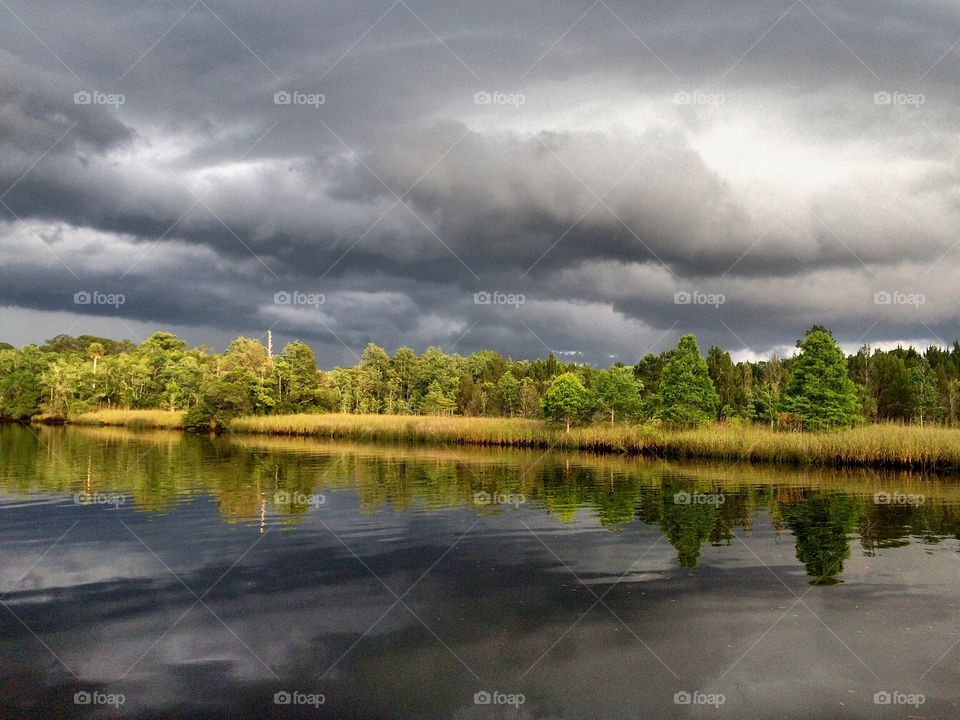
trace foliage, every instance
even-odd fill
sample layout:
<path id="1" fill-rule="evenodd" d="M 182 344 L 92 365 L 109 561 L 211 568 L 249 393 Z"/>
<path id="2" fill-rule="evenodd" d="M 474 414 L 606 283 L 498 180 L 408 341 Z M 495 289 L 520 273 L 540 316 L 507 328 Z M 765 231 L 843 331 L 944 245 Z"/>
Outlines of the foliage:
<path id="1" fill-rule="evenodd" d="M 635 375 L 632 369 L 620 366 L 615 366 L 603 371 L 599 371 L 595 386 L 596 402 L 597 409 L 608 415 L 612 425 L 619 414 L 621 420 L 635 420 L 642 415 L 643 403 L 640 393 L 642 389 L 642 383 Z"/>
<path id="2" fill-rule="evenodd" d="M 657 416 L 670 425 L 685 427 L 705 425 L 715 418 L 718 409 L 719 399 L 710 378 L 707 365 L 701 354 L 695 338 L 691 333 L 680 338 L 675 354 L 666 362 L 656 398 Z"/>
<path id="3" fill-rule="evenodd" d="M 743 364 L 739 365 L 734 364 L 728 352 L 714 345 L 708 352 L 706 360 L 709 375 L 719 398 L 719 419 L 734 417 L 745 417 L 748 413 L 748 395 L 752 384 L 747 379 L 753 377 L 749 367 Z"/>
<path id="4" fill-rule="evenodd" d="M 844 354 L 828 331 L 814 327 L 798 345 L 801 351 L 793 363 L 792 376 L 784 392 L 783 409 L 799 417 L 805 429 L 818 431 L 851 426 L 857 418 L 860 409 L 856 387 L 850 378 Z"/>
<path id="5" fill-rule="evenodd" d="M 555 378 L 543 396 L 541 405 L 543 414 L 546 419 L 556 422 L 561 422 L 565 424 L 566 432 L 570 431 L 571 425 L 583 419 L 589 412 L 591 405 L 590 395 L 579 378 L 571 371 Z"/>
<path id="6" fill-rule="evenodd" d="M 490 349 L 463 356 L 431 347 L 420 353 L 404 346 L 392 354 L 374 344 L 369 344 L 356 365 L 320 371 L 311 347 L 296 339 L 273 357 L 257 338 L 237 338 L 223 354 L 191 347 L 171 333 L 158 332 L 140 344 L 87 335 L 58 335 L 40 346 L 30 345 L 17 349 L 0 344 L 0 420 L 72 419 L 83 413 L 119 410 L 157 410 L 186 414 L 188 426 L 197 429 L 225 427 L 233 417 L 334 412 L 406 415 L 428 414 L 537 419 L 544 416 L 544 395 L 560 375 L 572 374 L 588 394 L 569 416 L 572 425 L 591 419 L 618 426 L 660 418 L 667 426 L 694 427 L 714 420 L 754 422 L 776 430 L 843 428 L 860 412 L 867 421 L 956 425 L 960 416 L 960 342 L 948 348 L 878 350 L 865 346 L 846 359 L 826 331 L 817 327 L 801 344 L 797 357 L 735 363 L 726 350 L 713 346 L 703 360 L 692 335 L 682 338 L 678 347 L 645 356 L 632 367 L 617 365 L 604 369 L 560 361 L 552 355 L 536 360 L 511 360 Z M 545 416 L 566 423 L 563 413 Z M 602 446 L 609 444 L 607 434 L 595 441 Z"/>

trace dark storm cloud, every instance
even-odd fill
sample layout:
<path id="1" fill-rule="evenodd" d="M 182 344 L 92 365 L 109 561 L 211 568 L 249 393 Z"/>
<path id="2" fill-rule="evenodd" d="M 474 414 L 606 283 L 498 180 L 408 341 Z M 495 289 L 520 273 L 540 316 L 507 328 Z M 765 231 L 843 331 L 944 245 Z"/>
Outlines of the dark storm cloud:
<path id="1" fill-rule="evenodd" d="M 628 3 L 611 1 L 486 6 L 428 2 L 236 4 L 199 3 L 10 5 L 0 32 L 0 208 L 0 297 L 7 340 L 36 340 L 66 312 L 78 325 L 115 319 L 140 331 L 174 325 L 201 343 L 205 332 L 301 337 L 316 343 L 323 362 L 349 362 L 370 340 L 387 346 L 435 344 L 465 352 L 487 345 L 521 358 L 559 350 L 600 363 L 667 347 L 681 331 L 695 330 L 702 341 L 758 354 L 787 347 L 813 322 L 827 323 L 844 342 L 911 340 L 950 341 L 960 333 L 955 320 L 958 205 L 957 67 L 960 14 L 948 3 L 830 6 L 819 3 Z M 116 308 L 76 306 L 72 294 L 85 288 L 124 294 L 127 302 Z M 278 291 L 323 294 L 323 304 L 302 307 L 273 301 Z M 876 304 L 875 292 L 923 292 L 920 305 Z M 521 294 L 516 306 L 475 303 L 480 291 Z M 677 302 L 685 293 L 724 298 L 713 305 Z M 123 101 L 78 103 L 74 94 L 87 92 Z M 302 93 L 289 104 L 275 104 L 276 92 Z"/>

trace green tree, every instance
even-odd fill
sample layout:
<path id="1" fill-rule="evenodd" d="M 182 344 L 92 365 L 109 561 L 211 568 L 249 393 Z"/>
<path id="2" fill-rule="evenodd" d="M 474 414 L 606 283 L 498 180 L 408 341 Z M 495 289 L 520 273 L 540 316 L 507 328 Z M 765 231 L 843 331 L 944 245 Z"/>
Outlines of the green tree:
<path id="1" fill-rule="evenodd" d="M 357 411 L 363 413 L 380 413 L 384 411 L 389 392 L 388 387 L 391 361 L 389 356 L 384 349 L 373 343 L 369 343 L 363 352 L 360 365 L 358 378 L 360 395 Z"/>
<path id="2" fill-rule="evenodd" d="M 412 397 L 418 369 L 418 358 L 411 348 L 404 346 L 398 348 L 390 362 L 390 367 L 388 373 L 388 392 L 387 411 L 399 414 L 413 414 L 415 409 Z"/>
<path id="3" fill-rule="evenodd" d="M 91 359 L 93 364 L 92 371 L 95 376 L 97 372 L 97 366 L 98 360 L 104 356 L 105 352 L 102 343 L 94 342 L 87 347 L 87 354 Z"/>
<path id="4" fill-rule="evenodd" d="M 40 378 L 48 363 L 48 353 L 44 353 L 35 345 L 29 345 L 19 350 L 0 350 L 0 418 L 19 421 L 28 419 L 39 413 L 43 395 Z"/>
<path id="5" fill-rule="evenodd" d="M 757 363 L 752 372 L 756 381 L 749 398 L 749 408 L 751 417 L 756 421 L 767 423 L 772 428 L 776 422 L 780 409 L 782 390 L 785 379 L 785 372 L 782 361 L 774 355 L 770 360 Z"/>
<path id="6" fill-rule="evenodd" d="M 496 382 L 496 397 L 500 412 L 513 418 L 520 406 L 520 383 L 510 371 L 505 371 Z"/>
<path id="7" fill-rule="evenodd" d="M 458 355 L 447 355 L 438 347 L 429 347 L 423 354 L 418 357 L 416 378 L 414 383 L 413 402 L 420 412 L 425 412 L 423 402 L 431 387 L 434 382 L 438 383 L 440 389 L 439 393 L 445 398 L 456 400 L 460 379 L 464 370 L 463 358 Z"/>
<path id="8" fill-rule="evenodd" d="M 598 409 L 609 415 L 611 426 L 614 422 L 618 413 L 625 419 L 634 418 L 641 415 L 643 404 L 640 394 L 643 385 L 636 377 L 632 369 L 620 366 L 614 366 L 599 373 L 596 382 L 596 396 Z"/>
<path id="9" fill-rule="evenodd" d="M 520 383 L 520 413 L 523 418 L 534 418 L 539 417 L 541 405 L 540 394 L 535 381 L 529 377 L 524 377 Z"/>
<path id="10" fill-rule="evenodd" d="M 877 352 L 873 358 L 873 372 L 876 384 L 875 401 L 876 420 L 910 421 L 912 413 L 912 391 L 911 374 L 902 358 L 889 353 Z"/>
<path id="11" fill-rule="evenodd" d="M 687 427 L 707 424 L 716 417 L 719 401 L 716 391 L 710 378 L 706 362 L 701 355 L 695 336 L 691 333 L 680 338 L 677 348 L 664 367 L 656 400 L 658 416 L 665 422 L 671 425 Z"/>
<path id="12" fill-rule="evenodd" d="M 293 341 L 286 345 L 281 354 L 275 361 L 275 372 L 277 387 L 277 411 L 297 413 L 306 412 L 316 407 L 320 391 L 315 355 L 311 348 L 301 341 Z"/>
<path id="13" fill-rule="evenodd" d="M 444 386 L 439 380 L 435 380 L 430 385 L 426 394 L 421 403 L 421 410 L 424 414 L 433 415 L 445 415 L 452 414 L 456 407 L 456 400 L 448 393 L 444 391 Z"/>
<path id="14" fill-rule="evenodd" d="M 273 362 L 263 345 L 256 339 L 241 337 L 234 340 L 224 355 L 218 359 L 215 371 L 203 384 L 200 402 L 187 413 L 185 422 L 190 429 L 220 429 L 234 416 L 269 412 L 276 404 L 276 395 L 268 381 L 273 373 Z"/>
<path id="15" fill-rule="evenodd" d="M 646 406 L 647 414 L 654 414 L 656 410 L 656 396 L 658 392 L 664 368 L 666 364 L 675 351 L 669 350 L 657 355 L 650 353 L 646 354 L 634 367 L 634 373 L 641 384 L 641 396 Z"/>
<path id="16" fill-rule="evenodd" d="M 926 359 L 923 359 L 911 369 L 911 406 L 913 419 L 922 427 L 925 421 L 939 419 L 942 409 L 939 403 L 939 393 L 936 376 Z"/>
<path id="17" fill-rule="evenodd" d="M 709 375 L 719 397 L 719 409 L 718 418 L 742 415 L 747 404 L 740 369 L 733 363 L 729 353 L 717 346 L 712 346 L 708 352 L 706 360 Z"/>
<path id="18" fill-rule="evenodd" d="M 568 433 L 572 424 L 580 420 L 590 410 L 590 396 L 580 379 L 574 373 L 568 372 L 556 377 L 552 382 L 542 398 L 542 410 L 544 417 L 551 421 L 564 423 Z"/>
<path id="19" fill-rule="evenodd" d="M 824 329 L 815 326 L 798 345 L 801 351 L 794 361 L 790 380 L 784 392 L 783 409 L 800 417 L 804 429 L 816 431 L 850 426 L 856 421 L 860 408 L 856 386 L 850 378 L 845 356 L 830 333 Z"/>
<path id="20" fill-rule="evenodd" d="M 82 335 L 75 338 L 68 335 L 61 334 L 47 340 L 40 348 L 41 351 L 60 354 L 69 353 L 85 353 L 90 344 L 97 342 L 101 344 L 107 356 L 135 350 L 136 346 L 128 340 L 118 341 L 107 338 L 89 335 Z"/>

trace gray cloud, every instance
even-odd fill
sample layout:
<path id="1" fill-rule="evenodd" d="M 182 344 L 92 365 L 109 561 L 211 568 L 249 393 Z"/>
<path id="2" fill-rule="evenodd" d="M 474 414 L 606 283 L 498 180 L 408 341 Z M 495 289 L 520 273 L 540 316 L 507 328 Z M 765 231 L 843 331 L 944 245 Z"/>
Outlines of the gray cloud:
<path id="1" fill-rule="evenodd" d="M 116 327 L 119 336 L 176 326 L 191 342 L 219 342 L 235 333 L 301 337 L 316 345 L 323 364 L 350 362 L 366 343 L 436 345 L 467 352 L 488 345 L 519 358 L 566 350 L 590 362 L 631 361 L 651 347 L 662 350 L 684 331 L 750 355 L 787 347 L 812 323 L 827 323 L 843 342 L 952 341 L 958 334 L 955 229 L 960 224 L 956 70 L 960 52 L 947 52 L 960 34 L 960 14 L 946 2 L 907 7 L 890 1 L 844 9 L 816 3 L 630 4 L 610 1 L 593 5 L 559 2 L 512 8 L 418 2 L 323 6 L 300 2 L 271 13 L 256 5 L 154 3 L 147 8 L 99 2 L 13 9 L 0 33 L 0 226 L 0 289 L 5 341 L 37 341 L 66 327 Z M 125 294 L 121 308 L 75 306 L 72 293 L 87 288 Z M 323 293 L 321 307 L 278 306 L 274 292 Z M 474 304 L 474 292 L 523 293 L 520 307 Z M 876 304 L 875 292 L 923 293 L 922 305 Z M 696 292 L 724 296 L 720 306 L 675 303 L 675 293 Z M 123 104 L 76 104 L 75 92 L 123 94 Z M 323 94 L 323 102 L 274 104 L 277 91 Z"/>

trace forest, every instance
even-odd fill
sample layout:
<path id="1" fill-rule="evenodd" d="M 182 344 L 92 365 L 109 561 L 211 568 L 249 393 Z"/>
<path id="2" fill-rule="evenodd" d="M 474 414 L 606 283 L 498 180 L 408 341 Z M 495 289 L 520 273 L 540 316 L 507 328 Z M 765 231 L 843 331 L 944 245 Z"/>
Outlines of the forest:
<path id="1" fill-rule="evenodd" d="M 911 347 L 885 351 L 865 345 L 854 355 L 845 355 L 828 330 L 816 325 L 799 341 L 793 357 L 734 363 L 727 351 L 714 345 L 703 355 L 693 335 L 683 335 L 675 348 L 638 358 L 636 364 L 602 368 L 556 359 L 514 360 L 487 349 L 463 357 L 431 346 L 420 353 L 402 346 L 392 354 L 371 342 L 355 366 L 318 370 L 314 353 L 306 343 L 293 340 L 276 355 L 255 338 L 239 337 L 221 354 L 204 347 L 191 348 L 173 334 L 159 331 L 140 344 L 91 336 L 58 335 L 43 344 L 16 348 L 0 342 L 0 418 L 9 421 L 64 421 L 88 411 L 110 408 L 184 410 L 188 428 L 218 427 L 236 416 L 334 412 L 364 414 L 445 415 L 541 418 L 568 428 L 577 424 L 658 422 L 675 427 L 703 426 L 718 420 L 756 423 L 779 429 L 826 430 L 873 422 L 955 425 L 960 407 L 960 341 L 947 348 L 932 346 L 921 352 Z"/>

